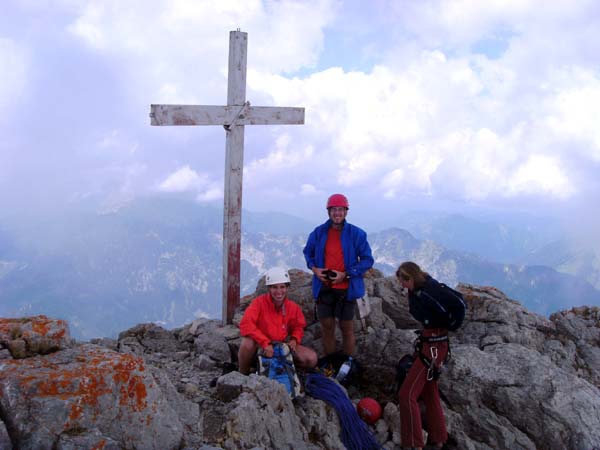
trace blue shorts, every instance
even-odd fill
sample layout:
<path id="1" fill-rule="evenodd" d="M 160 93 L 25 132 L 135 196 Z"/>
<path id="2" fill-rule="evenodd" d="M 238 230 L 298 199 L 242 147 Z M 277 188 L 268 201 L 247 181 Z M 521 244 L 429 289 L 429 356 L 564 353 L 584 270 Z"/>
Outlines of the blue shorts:
<path id="1" fill-rule="evenodd" d="M 355 315 L 356 301 L 347 301 L 347 289 L 334 289 L 322 286 L 317 301 L 317 317 L 320 319 L 334 317 L 339 320 L 346 321 L 353 320 Z"/>

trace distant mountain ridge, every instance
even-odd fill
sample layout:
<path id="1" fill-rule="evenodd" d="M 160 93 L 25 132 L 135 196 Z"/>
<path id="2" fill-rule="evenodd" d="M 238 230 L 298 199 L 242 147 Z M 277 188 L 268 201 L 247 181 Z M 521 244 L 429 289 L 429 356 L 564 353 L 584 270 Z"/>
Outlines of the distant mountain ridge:
<path id="1" fill-rule="evenodd" d="M 449 250 L 434 241 L 416 239 L 404 230 L 393 229 L 371 235 L 370 241 L 376 261 L 375 266 L 385 274 L 391 275 L 403 260 L 412 260 L 418 263 L 434 277 L 453 286 L 460 282 L 496 287 L 504 292 L 510 297 L 523 303 L 527 308 L 543 315 L 580 305 L 600 305 L 600 292 L 584 279 L 572 275 L 559 272 L 547 266 L 535 265 L 530 266 L 498 263 L 486 259 L 472 253 Z"/>
<path id="2" fill-rule="evenodd" d="M 27 230 L 11 230 L 0 224 L 0 316 L 13 317 L 35 314 L 44 314 L 69 320 L 74 337 L 86 339 L 101 336 L 113 336 L 119 331 L 139 322 L 157 322 L 169 327 L 179 326 L 195 317 L 219 317 L 221 313 L 222 213 L 219 209 L 188 202 L 163 199 L 135 200 L 111 214 L 82 214 L 43 223 L 31 223 Z M 544 314 L 582 304 L 600 305 L 600 292 L 582 279 L 541 266 L 519 266 L 496 263 L 470 253 L 448 249 L 432 240 L 420 240 L 402 228 L 369 234 L 377 269 L 390 276 L 402 260 L 415 260 L 435 277 L 454 286 L 458 281 L 497 287 L 535 311 Z M 316 225 L 279 213 L 251 213 L 244 210 L 242 243 L 241 288 L 243 295 L 253 292 L 257 281 L 267 268 L 277 265 L 306 270 L 302 251 L 307 235 Z"/>
<path id="3" fill-rule="evenodd" d="M 435 214 L 424 212 L 409 212 L 401 223 L 401 227 L 409 231 L 419 239 L 433 240 L 447 248 L 477 254 L 491 261 L 515 264 L 521 262 L 531 253 L 553 240 L 559 234 L 555 227 L 548 221 L 543 221 L 539 219 L 527 218 L 532 224 L 523 225 L 517 220 L 502 216 L 494 220 L 487 218 L 474 219 L 457 213 L 441 213 Z"/>
<path id="4" fill-rule="evenodd" d="M 575 241 L 564 238 L 559 240 L 552 242 L 530 253 L 524 259 L 524 264 L 532 264 L 543 265 L 552 267 L 561 272 L 577 276 L 587 281 L 597 289 L 600 289 L 600 245 L 596 240 L 584 241 Z"/>

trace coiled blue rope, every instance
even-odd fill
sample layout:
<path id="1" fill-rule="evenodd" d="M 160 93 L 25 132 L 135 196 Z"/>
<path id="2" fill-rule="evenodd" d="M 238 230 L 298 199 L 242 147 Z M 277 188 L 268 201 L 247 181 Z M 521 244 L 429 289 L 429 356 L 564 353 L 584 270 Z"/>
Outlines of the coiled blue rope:
<path id="1" fill-rule="evenodd" d="M 379 450 L 383 448 L 377 441 L 366 423 L 361 419 L 349 398 L 347 397 L 342 388 L 329 378 L 319 373 L 311 373 L 306 376 L 305 385 L 305 392 L 314 398 L 322 400 L 326 402 L 336 410 L 339 418 L 342 431 L 340 437 L 345 447 L 349 450 Z"/>

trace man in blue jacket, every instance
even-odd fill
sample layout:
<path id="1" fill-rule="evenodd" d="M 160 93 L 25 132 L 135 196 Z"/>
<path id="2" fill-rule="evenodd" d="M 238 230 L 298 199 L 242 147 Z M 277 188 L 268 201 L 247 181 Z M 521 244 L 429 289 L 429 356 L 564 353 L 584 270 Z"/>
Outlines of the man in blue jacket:
<path id="1" fill-rule="evenodd" d="M 327 201 L 328 221 L 314 229 L 310 234 L 303 252 L 308 268 L 314 272 L 312 283 L 313 296 L 317 302 L 317 312 L 322 332 L 322 343 L 325 356 L 335 353 L 335 322 L 337 317 L 342 335 L 342 350 L 347 356 L 352 356 L 355 350 L 354 319 L 356 300 L 365 294 L 364 273 L 372 267 L 374 261 L 365 231 L 347 222 L 346 217 L 349 206 L 347 198 L 341 194 L 332 194 Z"/>

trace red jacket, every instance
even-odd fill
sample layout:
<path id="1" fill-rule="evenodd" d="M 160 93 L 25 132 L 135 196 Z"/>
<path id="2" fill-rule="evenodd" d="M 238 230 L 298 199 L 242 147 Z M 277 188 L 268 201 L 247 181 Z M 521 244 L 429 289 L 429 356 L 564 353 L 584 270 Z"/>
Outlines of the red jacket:
<path id="1" fill-rule="evenodd" d="M 252 338 L 260 347 L 265 348 L 273 341 L 285 341 L 287 337 L 294 337 L 299 344 L 301 342 L 306 324 L 306 320 L 300 307 L 295 303 L 286 297 L 281 308 L 277 311 L 269 294 L 267 293 L 255 298 L 246 310 L 240 323 L 240 332 L 242 336 Z"/>

